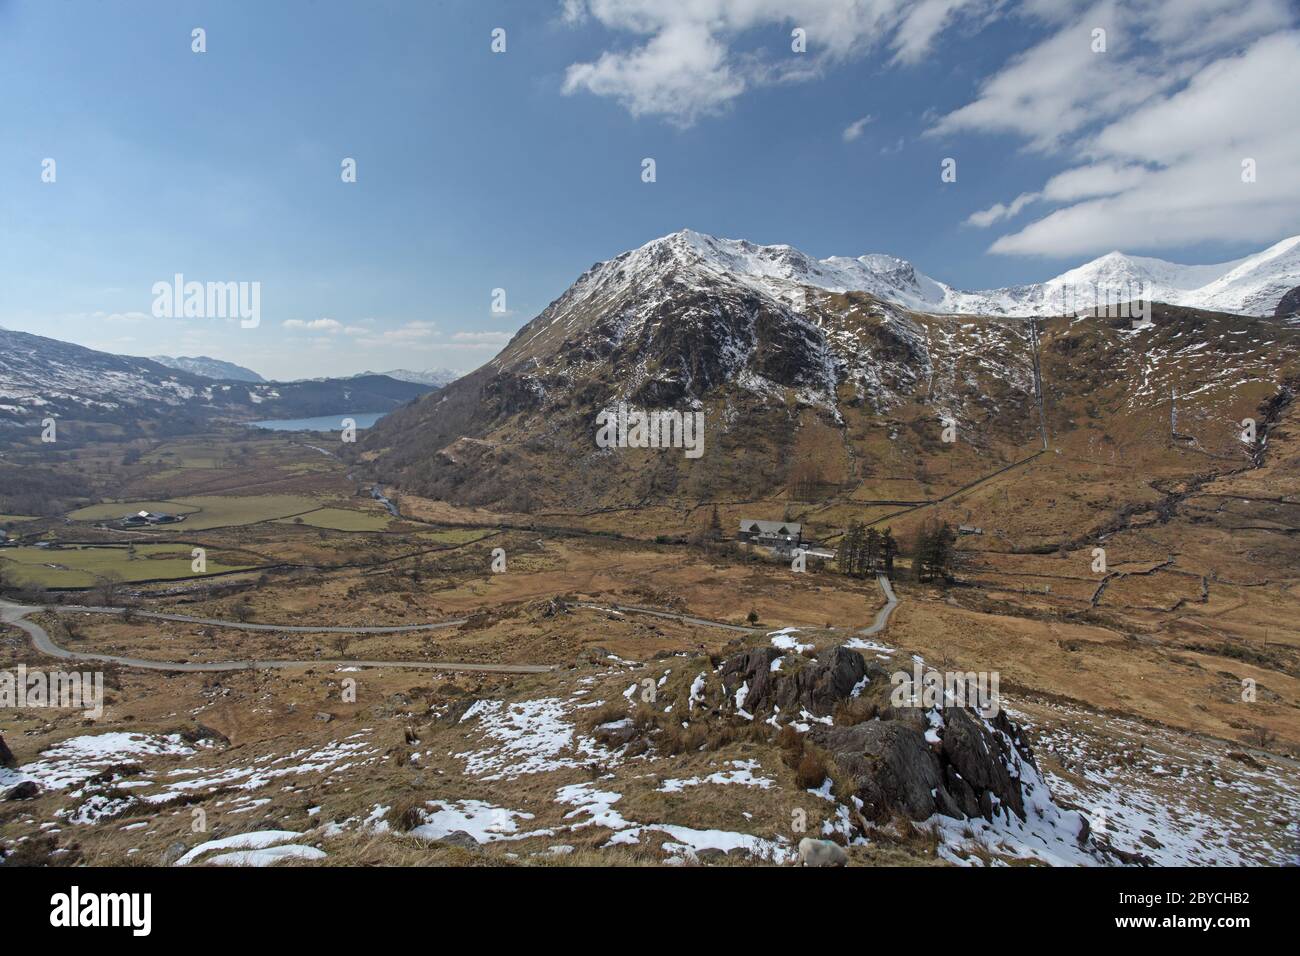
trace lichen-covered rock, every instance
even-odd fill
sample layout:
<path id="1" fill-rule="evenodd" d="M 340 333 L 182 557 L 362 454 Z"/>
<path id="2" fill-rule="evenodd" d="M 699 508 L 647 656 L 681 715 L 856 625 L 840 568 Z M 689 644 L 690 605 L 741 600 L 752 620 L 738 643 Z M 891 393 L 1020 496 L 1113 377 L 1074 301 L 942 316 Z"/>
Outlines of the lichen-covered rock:
<path id="1" fill-rule="evenodd" d="M 914 820 L 923 820 L 936 813 L 955 818 L 980 816 L 992 820 L 999 811 L 1013 813 L 1024 821 L 1032 788 L 1044 786 L 1030 751 L 1021 738 L 1019 729 L 1002 713 L 991 719 L 962 707 L 950 706 L 925 712 L 918 708 L 895 708 L 882 718 L 848 727 L 813 728 L 813 739 L 827 750 L 842 774 L 852 783 L 854 794 L 862 803 L 862 813 L 870 819 L 881 819 L 899 811 Z M 903 719 L 909 710 L 931 731 L 929 738 L 912 719 Z"/>
<path id="2" fill-rule="evenodd" d="M 745 649 L 724 661 L 718 674 L 730 699 L 736 700 L 745 689 L 739 706 L 757 719 L 778 713 L 781 720 L 797 719 L 802 712 L 857 721 L 846 725 L 815 723 L 809 728 L 808 740 L 828 753 L 836 768 L 832 775 L 838 783 L 848 782 L 865 818 L 879 821 L 899 812 L 917 822 L 938 814 L 958 819 L 1012 814 L 1025 821 L 1031 800 L 1046 797 L 1046 787 L 1019 729 L 1001 711 L 991 718 L 963 706 L 896 706 L 891 699 L 891 675 L 880 665 L 841 645 L 824 650 L 811 659 L 765 646 Z M 781 669 L 772 671 L 772 662 L 783 657 Z M 850 703 L 847 717 L 836 708 Z"/>
<path id="3" fill-rule="evenodd" d="M 734 695 L 740 687 L 747 685 L 743 708 L 751 714 L 770 713 L 779 707 L 782 714 L 798 714 L 802 709 L 818 716 L 830 716 L 837 703 L 849 699 L 854 689 L 868 672 L 868 665 L 860 654 L 839 646 L 821 652 L 814 660 L 802 659 L 779 671 L 772 671 L 771 663 L 779 657 L 799 657 L 785 654 L 772 647 L 753 648 L 729 658 L 720 669 L 720 678 L 728 693 Z M 882 668 L 873 667 L 876 677 L 887 678 Z"/>
<path id="4" fill-rule="evenodd" d="M 829 752 L 841 775 L 852 781 L 854 793 L 862 802 L 862 814 L 869 819 L 882 819 L 897 809 L 913 820 L 927 819 L 939 809 L 938 794 L 945 794 L 943 769 L 922 735 L 912 728 L 894 721 L 873 720 L 853 726 L 818 729 L 816 741 Z"/>

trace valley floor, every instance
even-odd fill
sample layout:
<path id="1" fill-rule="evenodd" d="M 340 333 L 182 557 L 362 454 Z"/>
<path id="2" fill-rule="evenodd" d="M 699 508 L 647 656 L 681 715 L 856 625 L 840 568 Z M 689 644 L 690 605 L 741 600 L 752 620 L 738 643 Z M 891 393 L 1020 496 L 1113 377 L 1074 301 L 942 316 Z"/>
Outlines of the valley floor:
<path id="1" fill-rule="evenodd" d="M 1270 542 L 1290 542 L 1295 493 L 1254 472 L 1218 480 L 1181 500 L 1171 519 L 1130 523 L 1108 535 L 1109 574 L 1089 574 L 1089 541 L 1046 555 L 966 548 L 957 587 L 917 585 L 899 565 L 897 606 L 877 634 L 860 635 L 887 603 L 876 582 L 815 568 L 804 574 L 729 544 L 691 546 L 518 516 L 495 516 L 405 497 L 392 517 L 317 451 L 274 436 L 253 441 L 239 468 L 214 467 L 221 453 L 188 463 L 179 445 L 171 475 L 118 476 L 117 502 L 62 520 L 23 521 L 27 552 L 11 563 L 36 623 L 67 651 L 192 664 L 278 660 L 288 666 L 197 672 L 101 664 L 108 695 L 102 716 L 38 707 L 0 709 L 0 732 L 16 760 L 0 772 L 0 790 L 35 784 L 31 798 L 0 801 L 0 845 L 10 863 L 158 864 L 790 864 L 804 835 L 845 844 L 851 865 L 1115 864 L 1280 865 L 1297 862 L 1300 793 L 1295 758 L 1300 743 L 1296 564 L 1268 562 Z M 1020 824 L 861 818 L 831 768 L 791 759 L 775 724 L 806 734 L 832 719 L 807 713 L 752 719 L 717 683 L 722 662 L 748 648 L 776 647 L 791 667 L 844 642 L 888 670 L 911 670 L 914 660 L 939 669 L 999 673 L 1003 707 L 1021 727 L 1056 800 Z M 104 521 L 135 501 L 190 501 L 194 520 L 128 537 Z M 0 672 L 72 666 L 40 655 L 23 629 L 0 630 Z M 202 576 L 144 567 L 195 547 L 228 557 Z M 130 571 L 86 590 L 61 593 L 40 588 L 85 587 L 92 556 Z M 1011 476 L 952 506 L 971 510 L 1024 487 Z M 399 668 L 382 662 L 455 662 L 484 670 Z M 121 614 L 54 607 L 81 603 L 129 607 Z M 1073 827 L 1082 813 L 1093 839 L 1083 847 Z M 495 548 L 505 551 L 505 573 L 491 572 Z M 491 666 L 544 671 L 493 674 Z"/>

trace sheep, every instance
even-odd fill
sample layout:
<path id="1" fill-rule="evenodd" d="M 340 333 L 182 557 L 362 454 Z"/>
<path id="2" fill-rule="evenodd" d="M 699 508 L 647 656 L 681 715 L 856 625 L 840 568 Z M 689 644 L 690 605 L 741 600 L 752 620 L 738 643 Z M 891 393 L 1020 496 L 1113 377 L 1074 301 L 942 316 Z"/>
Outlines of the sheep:
<path id="1" fill-rule="evenodd" d="M 798 846 L 798 866 L 845 866 L 848 858 L 844 849 L 834 842 L 809 838 L 802 838 Z"/>

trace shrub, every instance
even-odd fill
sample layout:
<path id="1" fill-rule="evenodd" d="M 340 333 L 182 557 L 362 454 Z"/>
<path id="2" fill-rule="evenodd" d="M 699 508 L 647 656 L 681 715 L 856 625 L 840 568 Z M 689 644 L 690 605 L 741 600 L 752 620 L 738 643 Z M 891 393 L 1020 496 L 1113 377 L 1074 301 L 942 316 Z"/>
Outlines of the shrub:
<path id="1" fill-rule="evenodd" d="M 387 815 L 389 823 L 400 832 L 409 832 L 425 822 L 423 813 L 424 803 L 419 798 L 412 796 L 405 796 L 397 799 Z"/>
<path id="2" fill-rule="evenodd" d="M 820 787 L 828 775 L 826 759 L 822 753 L 812 747 L 805 747 L 795 770 L 796 783 L 802 789 L 814 789 Z"/>

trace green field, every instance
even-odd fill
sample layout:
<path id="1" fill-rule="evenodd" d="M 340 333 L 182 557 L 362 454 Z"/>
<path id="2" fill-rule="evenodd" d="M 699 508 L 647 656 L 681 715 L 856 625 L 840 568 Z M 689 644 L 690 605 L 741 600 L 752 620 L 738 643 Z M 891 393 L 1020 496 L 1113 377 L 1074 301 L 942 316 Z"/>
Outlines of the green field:
<path id="1" fill-rule="evenodd" d="M 206 442 L 171 442 L 160 447 L 140 460 L 147 464 L 166 466 L 179 469 L 216 469 L 232 465 L 235 461 L 236 447 Z"/>
<path id="2" fill-rule="evenodd" d="M 140 510 L 188 514 L 186 520 L 178 524 L 157 526 L 162 530 L 180 533 L 184 531 L 253 524 L 321 509 L 319 499 L 300 495 L 261 495 L 256 496 L 204 496 L 180 498 L 166 501 L 139 501 L 99 504 L 71 512 L 67 517 L 77 521 L 96 521 L 113 520 Z"/>
<path id="3" fill-rule="evenodd" d="M 350 509 L 326 507 L 294 518 L 280 519 L 275 523 L 284 524 L 289 523 L 306 525 L 317 528 L 352 532 L 385 530 L 392 520 L 392 516 L 385 511 L 362 511 Z"/>
<path id="4" fill-rule="evenodd" d="M 27 521 L 38 520 L 40 516 L 12 515 L 6 515 L 0 514 L 0 525 L 12 522 L 23 522 Z"/>
<path id="5" fill-rule="evenodd" d="M 66 516 L 75 521 L 110 521 L 119 519 L 142 510 L 161 513 L 190 514 L 197 512 L 198 508 L 186 507 L 175 501 L 155 501 L 106 502 L 79 509 L 70 513 Z"/>
<path id="6" fill-rule="evenodd" d="M 134 546 L 82 546 L 62 548 L 19 547 L 0 551 L 0 564 L 17 584 L 41 587 L 92 587 L 106 575 L 115 575 L 124 582 L 158 579 L 179 579 L 193 577 L 191 550 L 187 546 L 171 544 L 139 544 Z M 207 559 L 206 574 L 245 569 L 248 565 L 226 565 L 216 560 L 210 551 Z"/>

